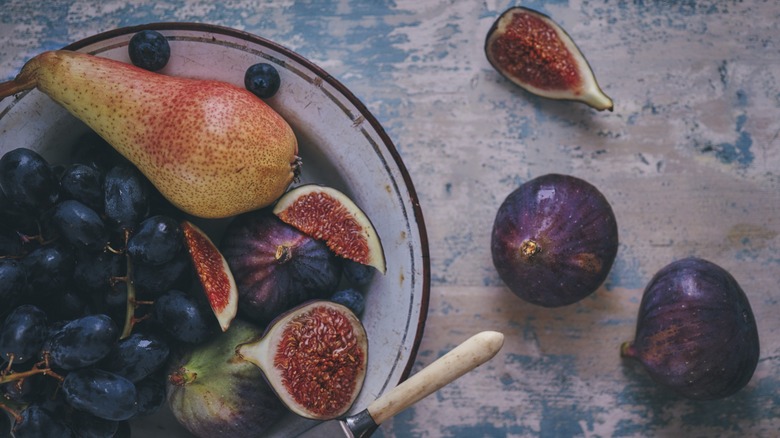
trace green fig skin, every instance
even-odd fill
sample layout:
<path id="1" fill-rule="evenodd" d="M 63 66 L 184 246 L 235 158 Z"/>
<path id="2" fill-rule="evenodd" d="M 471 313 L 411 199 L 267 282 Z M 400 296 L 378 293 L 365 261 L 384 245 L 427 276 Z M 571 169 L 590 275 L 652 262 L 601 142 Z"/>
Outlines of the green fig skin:
<path id="1" fill-rule="evenodd" d="M 211 341 L 181 354 L 178 358 L 172 361 L 166 384 L 167 402 L 176 419 L 191 433 L 201 438 L 222 437 L 261 437 L 287 411 L 263 377 L 262 371 L 253 364 L 242 359 L 236 353 L 236 346 L 259 338 L 264 330 L 252 324 L 238 319 L 233 322 L 228 330 Z"/>

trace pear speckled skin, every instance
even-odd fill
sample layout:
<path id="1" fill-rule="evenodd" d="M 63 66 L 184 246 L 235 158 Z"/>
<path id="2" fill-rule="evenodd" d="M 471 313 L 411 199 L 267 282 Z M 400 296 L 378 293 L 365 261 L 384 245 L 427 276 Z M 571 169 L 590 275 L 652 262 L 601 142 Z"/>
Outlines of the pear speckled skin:
<path id="1" fill-rule="evenodd" d="M 224 82 L 168 76 L 143 70 L 130 64 L 72 51 L 49 51 L 32 58 L 8 88 L 0 89 L 5 94 L 36 87 L 93 129 L 140 169 L 167 199 L 183 211 L 199 217 L 210 218 L 227 217 L 266 206 L 279 198 L 296 176 L 298 146 L 294 131 L 283 118 L 263 101 L 244 89 Z"/>

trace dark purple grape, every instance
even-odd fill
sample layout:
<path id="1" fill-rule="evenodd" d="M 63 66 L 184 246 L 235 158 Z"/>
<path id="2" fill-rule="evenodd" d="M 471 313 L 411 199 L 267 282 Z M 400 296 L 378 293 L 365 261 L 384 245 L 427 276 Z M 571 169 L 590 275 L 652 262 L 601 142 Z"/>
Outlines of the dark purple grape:
<path id="1" fill-rule="evenodd" d="M 362 287 L 368 285 L 376 272 L 376 269 L 371 266 L 348 259 L 344 259 L 342 263 L 343 265 L 343 275 L 347 281 L 353 286 L 358 287 Z"/>
<path id="2" fill-rule="evenodd" d="M 78 438 L 113 438 L 118 430 L 119 422 L 114 420 L 110 420 L 98 417 L 88 412 L 78 410 L 74 410 L 70 417 L 70 424 L 73 431 Z"/>
<path id="3" fill-rule="evenodd" d="M 11 361 L 15 364 L 20 364 L 36 358 L 47 336 L 47 315 L 39 308 L 32 305 L 21 305 L 12 311 L 6 318 L 0 330 L 0 359 L 4 363 Z"/>
<path id="4" fill-rule="evenodd" d="M 70 321 L 59 330 L 52 334 L 47 342 L 52 363 L 58 367 L 67 370 L 72 370 L 85 367 L 96 363 L 108 355 L 117 339 L 119 333 L 116 323 L 109 316 L 102 314 L 90 315 Z"/>
<path id="5" fill-rule="evenodd" d="M 132 63 L 137 66 L 146 70 L 153 71 L 161 70 L 168 63 L 171 53 L 170 46 L 165 36 L 158 32 L 153 30 L 143 30 L 133 35 L 128 45 L 128 52 Z"/>
<path id="6" fill-rule="evenodd" d="M 264 99 L 272 97 L 276 94 L 280 87 L 281 83 L 280 75 L 275 67 L 267 63 L 258 63 L 251 66 L 246 70 L 244 80 L 245 88 L 257 96 Z"/>
<path id="7" fill-rule="evenodd" d="M 756 322 L 747 296 L 730 273 L 716 264 L 699 258 L 690 257 L 670 263 L 655 274 L 644 291 L 637 319 L 635 339 L 620 346 L 622 356 L 638 360 L 654 381 L 689 399 L 698 400 L 712 400 L 728 397 L 746 386 L 752 377 L 759 361 L 760 347 Z"/>
<path id="8" fill-rule="evenodd" d="M 130 162 L 100 136 L 93 131 L 89 131 L 78 139 L 73 150 L 73 162 L 87 165 L 105 173 L 114 166 L 122 164 L 126 165 Z M 101 204 L 103 202 L 101 193 Z"/>
<path id="9" fill-rule="evenodd" d="M 11 381 L 2 385 L 2 396 L 4 399 L 23 404 L 34 402 L 38 399 L 44 385 L 42 380 L 48 378 L 40 373 L 36 375 L 28 376 L 22 379 Z"/>
<path id="10" fill-rule="evenodd" d="M 38 231 L 37 228 L 36 220 L 39 215 L 38 213 L 32 214 L 26 212 L 20 207 L 15 204 L 0 188 L 0 229 L 5 229 L 6 231 L 19 232 L 26 234 L 34 234 Z"/>
<path id="11" fill-rule="evenodd" d="M 102 174 L 99 169 L 85 164 L 80 164 L 76 163 L 66 167 L 60 179 L 61 191 L 61 196 L 78 201 L 89 207 L 99 213 L 102 212 L 104 199 L 103 198 L 103 189 Z"/>
<path id="12" fill-rule="evenodd" d="M 139 294 L 151 299 L 155 298 L 161 294 L 175 288 L 182 289 L 187 289 L 192 279 L 192 265 L 190 257 L 186 250 L 182 250 L 172 260 L 157 266 L 140 264 L 134 265 L 133 280 Z"/>
<path id="13" fill-rule="evenodd" d="M 45 311 L 51 321 L 69 321 L 93 313 L 89 302 L 84 296 L 74 291 L 70 290 L 57 295 L 40 305 Z"/>
<path id="14" fill-rule="evenodd" d="M 341 304 L 350 309 L 356 315 L 360 316 L 363 312 L 365 308 L 365 297 L 358 291 L 351 288 L 336 291 L 330 298 L 331 301 Z"/>
<path id="15" fill-rule="evenodd" d="M 159 336 L 152 333 L 142 333 L 138 332 L 118 341 L 106 358 L 100 363 L 100 368 L 122 376 L 134 382 L 140 381 L 159 369 L 168 359 L 170 352 L 170 348 L 166 340 Z"/>
<path id="16" fill-rule="evenodd" d="M 76 409 L 87 412 L 100 418 L 116 421 L 126 420 L 134 416 L 137 410 L 137 392 L 134 384 L 123 377 L 107 371 L 93 368 L 85 368 L 68 373 L 61 386 L 67 402 Z"/>
<path id="17" fill-rule="evenodd" d="M 169 261 L 179 252 L 183 244 L 183 234 L 178 222 L 173 218 L 163 215 L 156 215 L 143 220 L 130 238 L 127 245 L 127 252 L 135 262 L 148 265 L 160 265 Z"/>
<path id="18" fill-rule="evenodd" d="M 64 239 L 78 250 L 86 250 L 95 252 L 103 249 L 108 242 L 108 234 L 102 219 L 96 211 L 81 202 L 74 200 L 66 200 L 59 203 L 55 206 L 52 218 L 53 224 Z"/>
<path id="19" fill-rule="evenodd" d="M 19 257 L 23 255 L 24 251 L 24 246 L 22 238 L 18 232 L 4 225 L 0 224 L 0 258 L 11 257 Z"/>
<path id="20" fill-rule="evenodd" d="M 160 378 L 156 376 L 150 376 L 136 383 L 138 410 L 137 416 L 144 416 L 153 414 L 159 410 L 166 402 L 166 389 L 164 381 Z"/>
<path id="21" fill-rule="evenodd" d="M 136 168 L 130 165 L 118 165 L 107 171 L 104 182 L 104 213 L 111 225 L 117 230 L 130 230 L 135 229 L 148 213 L 149 203 L 149 182 Z"/>
<path id="22" fill-rule="evenodd" d="M 126 271 L 126 256 L 109 251 L 95 253 L 91 252 L 80 252 L 77 256 L 73 276 L 74 285 L 82 290 L 94 293 L 102 294 L 109 290 L 112 286 L 113 279 L 124 275 Z"/>
<path id="23" fill-rule="evenodd" d="M 4 314 L 15 306 L 22 294 L 26 291 L 27 285 L 27 276 L 23 264 L 13 259 L 0 258 L 0 310 L 0 316 Z"/>
<path id="24" fill-rule="evenodd" d="M 568 175 L 548 174 L 527 181 L 507 196 L 496 214 L 491 237 L 491 251 L 494 266 L 501 279 L 515 295 L 531 303 L 546 307 L 559 307 L 579 301 L 596 291 L 606 278 L 616 257 L 618 248 L 618 231 L 616 219 L 608 201 L 596 187 L 581 179 Z"/>
<path id="25" fill-rule="evenodd" d="M 10 437 L 11 424 L 11 420 L 9 416 L 6 412 L 0 412 L 0 437 L 5 438 Z"/>
<path id="26" fill-rule="evenodd" d="M 119 421 L 118 428 L 115 434 L 112 438 L 132 438 L 132 431 L 131 426 L 129 421 L 125 420 L 126 421 Z"/>
<path id="27" fill-rule="evenodd" d="M 46 160 L 36 152 L 30 149 L 19 148 L 7 152 L 0 160 L 0 187 L 12 203 L 30 212 L 40 212 L 51 207 L 57 201 L 60 189 L 58 180 Z"/>
<path id="28" fill-rule="evenodd" d="M 36 404 L 32 404 L 22 410 L 19 417 L 14 423 L 12 430 L 12 436 L 15 438 L 70 438 L 73 436 L 70 428 L 57 415 L 42 407 Z"/>
<path id="29" fill-rule="evenodd" d="M 63 245 L 57 244 L 51 244 L 34 249 L 21 260 L 25 269 L 33 301 L 47 298 L 62 292 L 69 287 L 74 271 L 74 258 L 71 250 Z"/>
<path id="30" fill-rule="evenodd" d="M 153 308 L 153 316 L 156 322 L 175 340 L 190 344 L 198 344 L 210 338 L 217 331 L 217 322 L 211 310 L 184 292 L 177 290 L 170 290 L 155 300 Z"/>

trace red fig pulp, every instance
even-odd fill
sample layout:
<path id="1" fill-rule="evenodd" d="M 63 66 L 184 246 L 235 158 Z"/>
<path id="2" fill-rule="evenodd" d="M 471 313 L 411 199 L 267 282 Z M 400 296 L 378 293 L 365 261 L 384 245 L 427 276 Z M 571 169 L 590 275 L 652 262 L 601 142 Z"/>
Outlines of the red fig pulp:
<path id="1" fill-rule="evenodd" d="M 361 389 L 366 375 L 368 355 L 368 339 L 364 329 L 357 316 L 346 307 L 329 301 L 317 300 L 305 303 L 285 313 L 269 325 L 262 339 L 239 346 L 237 351 L 242 358 L 260 367 L 276 393 L 289 409 L 304 417 L 322 420 L 335 418 L 345 414 L 353 404 Z"/>
<path id="2" fill-rule="evenodd" d="M 512 7 L 504 12 L 494 23 L 487 35 L 485 43 L 485 52 L 488 60 L 495 69 L 510 81 L 531 93 L 548 98 L 580 101 L 600 110 L 613 110 L 613 102 L 600 88 L 586 59 L 568 34 L 548 16 L 525 7 Z"/>
<path id="3" fill-rule="evenodd" d="M 640 361 L 653 380 L 687 398 L 698 400 L 709 400 L 727 397 L 742 389 L 750 380 L 757 366 L 760 351 L 757 327 L 748 298 L 732 275 L 716 264 L 697 258 L 686 258 L 667 265 L 654 276 L 645 290 L 639 309 L 635 340 L 622 344 L 621 355 Z"/>

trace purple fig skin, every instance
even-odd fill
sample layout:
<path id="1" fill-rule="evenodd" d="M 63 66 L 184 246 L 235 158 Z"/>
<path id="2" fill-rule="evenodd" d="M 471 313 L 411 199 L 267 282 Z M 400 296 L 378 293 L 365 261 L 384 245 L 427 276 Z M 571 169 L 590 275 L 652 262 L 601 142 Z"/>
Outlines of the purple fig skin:
<path id="1" fill-rule="evenodd" d="M 747 296 L 731 274 L 716 264 L 699 258 L 690 257 L 676 261 L 661 269 L 651 280 L 644 292 L 639 310 L 635 340 L 621 345 L 621 356 L 640 361 L 653 380 L 684 397 L 695 400 L 712 400 L 728 397 L 746 386 L 754 374 L 759 358 L 760 350 L 757 326 Z"/>
<path id="2" fill-rule="evenodd" d="M 241 215 L 228 225 L 222 240 L 220 249 L 228 264 L 236 282 L 239 294 L 239 311 L 257 324 L 266 325 L 278 315 L 308 300 L 327 297 L 335 291 L 341 278 L 342 265 L 339 259 L 323 242 L 310 237 L 283 222 L 266 208 Z"/>
<path id="3" fill-rule="evenodd" d="M 574 303 L 592 294 L 605 280 L 617 255 L 618 243 L 617 222 L 609 202 L 597 188 L 583 180 L 569 175 L 549 174 L 531 180 L 523 184 L 506 198 L 498 210 L 492 230 L 491 247 L 493 263 L 500 277 L 513 293 L 531 303 L 545 307 L 558 307 Z"/>

